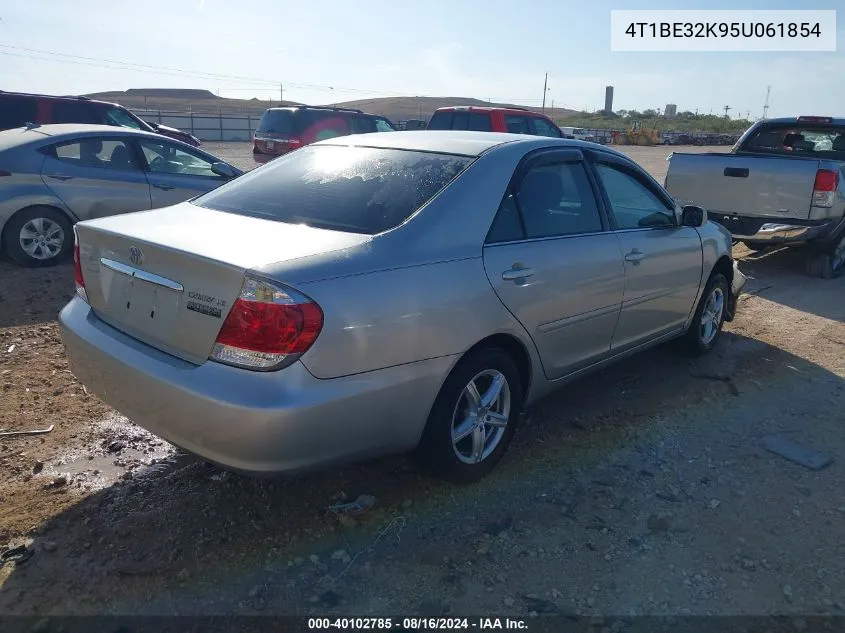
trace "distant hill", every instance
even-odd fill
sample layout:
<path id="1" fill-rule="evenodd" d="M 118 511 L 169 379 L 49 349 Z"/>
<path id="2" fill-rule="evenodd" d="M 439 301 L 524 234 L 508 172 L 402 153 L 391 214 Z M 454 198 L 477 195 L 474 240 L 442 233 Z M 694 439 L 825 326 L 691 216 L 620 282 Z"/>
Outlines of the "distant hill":
<path id="1" fill-rule="evenodd" d="M 278 100 L 270 101 L 255 99 L 233 99 L 219 97 L 208 90 L 176 89 L 130 89 L 126 91 L 112 91 L 87 94 L 88 98 L 118 103 L 132 110 L 143 109 L 203 113 L 218 113 L 231 114 L 238 113 L 259 115 L 271 105 L 277 107 L 281 104 Z M 286 101 L 282 105 L 298 105 L 298 102 Z"/>
<path id="2" fill-rule="evenodd" d="M 214 113 L 221 112 L 225 114 L 242 113 L 259 114 L 269 107 L 279 107 L 280 101 L 264 101 L 256 99 L 233 99 L 219 97 L 207 90 L 182 89 L 153 89 L 130 89 L 126 91 L 113 91 L 87 94 L 89 98 L 118 103 L 131 109 L 145 109 L 203 113 Z M 436 108 L 450 106 L 489 106 L 512 107 L 513 104 L 493 103 L 474 98 L 460 97 L 387 97 L 328 104 L 312 104 L 352 108 L 384 116 L 395 122 L 402 120 L 422 118 L 428 120 Z M 575 111 L 562 108 L 546 108 L 544 113 L 553 118 L 564 118 L 574 115 Z M 285 101 L 282 105 L 300 105 L 296 102 Z M 541 108 L 528 108 L 537 111 Z"/>

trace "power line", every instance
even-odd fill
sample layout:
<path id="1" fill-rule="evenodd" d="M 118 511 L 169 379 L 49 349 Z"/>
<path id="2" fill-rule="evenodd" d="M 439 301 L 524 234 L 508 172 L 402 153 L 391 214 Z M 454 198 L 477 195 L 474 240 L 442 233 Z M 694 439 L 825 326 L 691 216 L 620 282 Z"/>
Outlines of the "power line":
<path id="1" fill-rule="evenodd" d="M 272 85 L 274 92 L 282 82 L 268 79 L 180 69 L 172 67 L 133 63 L 110 59 L 90 57 L 10 45 L 0 44 L 0 48 L 24 51 L 27 55 L 0 50 L 0 55 L 94 67 L 112 70 L 124 70 L 177 77 L 188 77 L 197 79 L 218 80 L 235 83 Z M 385 96 L 406 97 L 407 93 L 379 90 L 373 90 L 297 82 L 284 82 L 284 86 L 303 89 L 325 90 Z M 510 102 L 540 104 L 542 99 L 530 98 L 495 97 L 490 99 L 502 103 Z M 437 95 L 413 95 L 419 98 L 443 98 Z M 35 57 L 31 53 L 53 56 L 51 57 Z M 255 90 L 267 91 L 269 89 L 256 87 Z M 561 107 L 573 108 L 565 105 Z"/>

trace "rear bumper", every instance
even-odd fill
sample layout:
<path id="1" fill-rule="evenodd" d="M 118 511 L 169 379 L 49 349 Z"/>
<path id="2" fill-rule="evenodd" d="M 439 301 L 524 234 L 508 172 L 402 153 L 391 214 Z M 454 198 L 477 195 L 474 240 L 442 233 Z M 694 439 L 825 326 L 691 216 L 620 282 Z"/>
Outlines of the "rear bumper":
<path id="1" fill-rule="evenodd" d="M 722 216 L 715 214 L 708 214 L 708 218 L 720 224 L 729 230 L 734 238 L 747 242 L 776 244 L 799 243 L 822 240 L 835 232 L 842 223 L 834 219 L 814 221 L 755 217 L 734 215 L 728 216 Z"/>
<path id="2" fill-rule="evenodd" d="M 141 426 L 188 451 L 229 468 L 257 475 L 299 471 L 408 450 L 416 446 L 437 393 L 455 358 L 443 357 L 347 377 L 325 380 L 314 378 L 300 361 L 278 372 L 250 372 L 209 361 L 197 367 L 135 340 L 101 321 L 84 301 L 75 297 L 59 314 L 62 337 L 72 370 L 77 378 L 104 401 Z"/>

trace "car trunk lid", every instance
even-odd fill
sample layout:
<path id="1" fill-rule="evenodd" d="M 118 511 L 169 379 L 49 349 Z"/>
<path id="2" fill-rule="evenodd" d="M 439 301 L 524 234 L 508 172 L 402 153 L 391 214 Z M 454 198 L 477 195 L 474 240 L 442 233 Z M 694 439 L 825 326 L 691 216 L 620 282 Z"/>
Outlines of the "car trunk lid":
<path id="1" fill-rule="evenodd" d="M 354 246 L 368 240 L 369 236 L 315 228 L 207 209 L 185 203 L 171 207 L 78 223 L 76 227 L 86 294 L 93 311 L 101 320 L 146 344 L 193 363 L 200 364 L 208 358 L 220 328 L 239 293 L 248 270 L 277 262 L 309 256 Z"/>

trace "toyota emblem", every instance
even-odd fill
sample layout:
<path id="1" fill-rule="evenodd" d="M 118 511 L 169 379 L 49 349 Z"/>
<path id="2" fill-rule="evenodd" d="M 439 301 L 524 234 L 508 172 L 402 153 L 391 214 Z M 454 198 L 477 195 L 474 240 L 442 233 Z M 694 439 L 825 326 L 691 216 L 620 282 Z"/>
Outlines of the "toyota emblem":
<path id="1" fill-rule="evenodd" d="M 143 251 L 139 248 L 134 246 L 129 249 L 129 257 L 132 264 L 139 266 L 143 264 L 144 260 L 144 256 Z"/>

